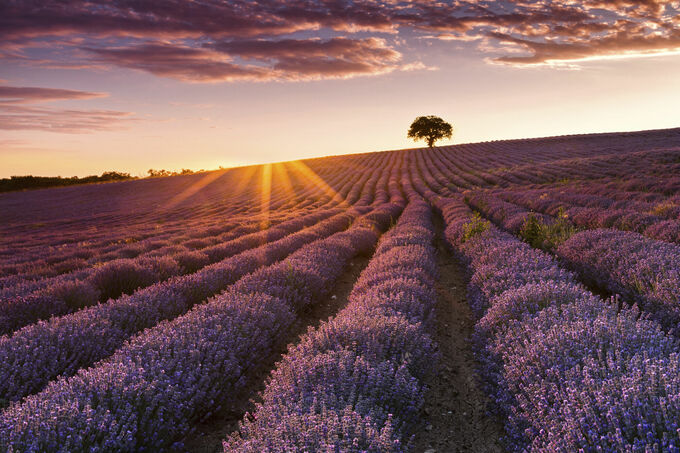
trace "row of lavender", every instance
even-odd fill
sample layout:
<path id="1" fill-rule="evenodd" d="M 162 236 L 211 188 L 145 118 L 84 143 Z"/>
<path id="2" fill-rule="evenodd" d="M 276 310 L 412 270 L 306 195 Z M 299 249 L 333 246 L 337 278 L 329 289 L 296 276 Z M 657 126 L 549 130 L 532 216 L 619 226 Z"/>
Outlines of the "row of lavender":
<path id="1" fill-rule="evenodd" d="M 554 253 L 570 267 L 579 273 L 582 280 L 614 294 L 621 294 L 628 303 L 635 303 L 663 324 L 665 328 L 676 330 L 680 319 L 680 246 L 662 241 L 653 240 L 634 232 L 600 229 L 577 232 L 556 245 Z M 537 215 L 521 207 L 486 194 L 467 194 L 468 203 L 487 217 L 504 228 L 516 234 L 520 232 L 528 217 Z M 547 224 L 554 222 L 554 218 L 544 215 L 541 219 Z"/>
<path id="2" fill-rule="evenodd" d="M 325 295 L 350 258 L 359 253 L 369 253 L 377 241 L 379 234 L 402 209 L 400 204 L 386 204 L 361 217 L 347 230 L 309 244 L 276 265 L 264 268 L 243 278 L 226 292 L 170 322 L 165 322 L 134 337 L 108 359 L 67 379 L 58 379 L 40 393 L 11 406 L 0 415 L 0 448 L 16 451 L 83 451 L 96 450 L 119 451 L 159 451 L 167 449 L 189 432 L 195 423 L 219 407 L 225 397 L 241 391 L 245 378 L 261 356 L 267 354 L 288 329 L 296 317 L 297 312 Z"/>
<path id="3" fill-rule="evenodd" d="M 660 197 L 667 195 L 675 196 L 680 186 L 680 178 L 676 177 L 679 166 L 680 149 L 661 148 L 645 150 L 644 140 L 635 147 L 623 142 L 620 148 L 630 147 L 634 152 L 623 153 L 619 150 L 609 149 L 605 146 L 600 150 L 601 155 L 586 159 L 570 157 L 578 156 L 578 149 L 573 149 L 562 155 L 554 153 L 557 145 L 554 139 L 536 142 L 550 148 L 550 153 L 540 148 L 540 157 L 521 145 L 513 149 L 514 141 L 503 144 L 505 154 L 475 155 L 473 160 L 464 158 L 460 151 L 470 145 L 446 147 L 425 151 L 413 150 L 415 166 L 412 170 L 420 175 L 426 185 L 440 195 L 471 188 L 495 186 L 518 186 L 546 190 L 545 182 L 562 182 L 574 179 L 581 182 L 568 185 L 582 187 L 582 180 L 591 178 L 587 185 L 595 184 L 606 186 L 606 190 L 625 191 L 633 190 L 644 191 L 636 196 L 644 199 L 650 192 Z M 672 215 L 672 209 L 664 203 L 663 215 Z M 641 176 L 640 165 L 648 167 L 649 175 Z M 537 161 L 545 161 L 541 166 L 536 166 Z M 568 137 L 564 141 L 567 145 L 572 140 Z M 680 138 L 675 130 L 674 140 Z M 486 144 L 472 145 L 473 149 Z M 521 162 L 532 162 L 523 167 Z M 581 157 L 587 157 L 591 154 L 586 152 Z M 603 146 L 609 139 L 602 141 Z M 677 199 L 671 197 L 670 202 Z"/>
<path id="4" fill-rule="evenodd" d="M 680 176 L 672 173 L 669 175 L 664 175 L 660 174 L 655 177 L 641 177 L 636 174 L 632 174 L 628 177 L 624 179 L 618 179 L 590 182 L 586 187 L 581 184 L 575 185 L 579 190 L 588 193 L 613 197 L 622 200 L 633 200 L 645 202 L 658 202 L 667 197 L 672 197 L 676 199 L 680 190 Z M 564 186 L 567 187 L 574 187 L 574 184 Z"/>
<path id="5" fill-rule="evenodd" d="M 464 188 L 481 186 L 514 184 L 531 182 L 531 176 L 521 173 L 527 168 L 532 169 L 538 162 L 545 166 L 540 171 L 550 171 L 549 180 L 559 180 L 573 176 L 584 177 L 583 168 L 577 168 L 580 159 L 594 154 L 588 151 L 589 142 L 596 140 L 610 145 L 618 140 L 621 144 L 615 150 L 600 146 L 596 151 L 608 160 L 600 162 L 596 172 L 591 164 L 586 170 L 590 172 L 587 176 L 601 178 L 610 175 L 633 175 L 639 173 L 639 159 L 636 153 L 620 153 L 627 148 L 634 151 L 645 147 L 625 137 L 593 138 L 582 139 L 566 137 L 561 139 L 503 142 L 447 147 L 430 152 L 446 170 L 447 176 L 456 186 Z M 392 154 L 382 155 L 375 154 L 346 158 L 319 159 L 317 164 L 308 163 L 326 180 L 332 179 L 333 170 L 342 167 L 339 172 L 361 172 L 373 168 L 384 168 L 387 158 L 392 158 Z M 214 196 L 220 192 L 213 190 L 210 198 L 200 200 L 201 206 L 182 207 L 182 222 L 176 222 L 176 226 L 183 226 L 196 217 L 206 217 L 207 212 L 231 212 L 232 208 L 248 206 L 252 207 L 258 192 L 253 191 L 241 200 L 229 200 L 226 204 Z M 663 168 L 662 174 L 672 174 L 672 166 L 677 158 L 677 150 L 648 151 L 650 162 L 658 164 L 670 163 Z M 99 227 L 98 231 L 88 230 L 88 239 L 94 234 L 107 238 L 113 232 L 102 219 L 94 221 L 93 227 Z M 288 170 L 285 177 L 293 182 L 287 185 L 296 189 L 300 182 L 305 186 L 305 181 L 296 173 Z M 289 201 L 305 199 L 301 194 L 288 191 L 281 201 L 283 207 L 287 196 Z M 211 187 L 227 184 L 238 185 L 238 177 L 232 181 L 221 181 L 227 177 L 222 175 Z M 645 190 L 657 187 L 658 176 L 646 179 Z M 677 137 L 664 137 L 665 145 L 670 146 Z M 72 227 L 82 228 L 83 221 L 71 222 Z M 619 170 L 612 172 L 612 164 L 624 166 Z M 39 228 L 26 237 L 32 237 L 42 232 Z M 148 224 L 155 226 L 153 215 L 147 219 Z M 677 194 L 677 176 L 675 180 L 672 192 Z M 155 181 L 141 181 L 150 187 Z M 643 138 L 643 143 L 650 143 L 651 137 Z M 280 192 L 280 184 L 271 188 Z M 129 216 L 120 220 L 129 222 Z M 157 181 L 167 185 L 170 181 Z M 620 164 L 616 159 L 627 161 Z M 211 175 L 205 175 L 212 182 Z M 58 233 L 63 235 L 64 231 L 60 229 Z M 555 168 L 550 170 L 545 164 Z M 550 149 L 549 153 L 545 152 L 546 147 Z"/>
<path id="6" fill-rule="evenodd" d="M 257 208 L 255 203 L 259 197 L 260 183 L 264 174 L 263 167 L 249 167 L 183 177 L 133 181 L 129 183 L 91 186 L 82 186 L 78 188 L 46 190 L 22 194 L 6 194 L 0 199 L 7 212 L 8 225 L 3 225 L 3 231 L 15 233 L 15 240 L 8 245 L 20 246 L 24 249 L 43 243 L 52 244 L 50 238 L 56 239 L 55 233 L 62 233 L 60 243 L 66 246 L 74 242 L 80 242 L 85 229 L 91 234 L 90 240 L 107 240 L 124 237 L 131 231 L 143 236 L 156 234 L 155 227 L 158 221 L 171 228 L 185 224 L 198 224 L 195 217 L 207 217 L 239 211 L 253 214 Z M 289 192 L 288 197 L 280 200 L 281 205 L 297 199 L 297 193 Z M 21 203 L 30 203 L 33 209 L 30 215 L 21 209 Z M 33 236 L 24 233 L 34 222 L 41 222 L 40 227 L 33 228 Z M 300 182 L 294 175 L 290 175 L 294 184 Z M 225 189 L 229 189 L 229 197 L 224 196 Z M 58 227 L 58 232 L 51 228 Z"/>
<path id="7" fill-rule="evenodd" d="M 361 211 L 345 213 L 339 209 L 319 212 L 281 224 L 270 231 L 278 240 L 254 246 L 190 275 L 173 278 L 120 298 L 67 315 L 25 327 L 12 335 L 0 337 L 0 361 L 4 364 L 0 381 L 0 398 L 5 401 L 16 401 L 39 390 L 57 376 L 67 376 L 112 354 L 129 337 L 166 319 L 171 319 L 187 311 L 194 305 L 223 290 L 243 276 L 261 267 L 274 263 L 309 242 L 344 229 Z"/>
<path id="8" fill-rule="evenodd" d="M 23 326 L 52 315 L 62 315 L 110 298 L 114 298 L 176 275 L 189 274 L 208 264 L 220 261 L 239 252 L 279 238 L 286 234 L 286 229 L 260 231 L 259 225 L 253 224 L 250 229 L 257 231 L 233 240 L 207 247 L 199 251 L 181 252 L 176 255 L 145 257 L 110 262 L 106 265 L 31 283 L 26 289 L 31 290 L 36 284 L 45 287 L 25 294 L 13 293 L 0 303 L 0 334 L 9 333 Z M 373 201 L 373 195 L 380 178 L 384 179 L 389 176 L 389 171 L 380 176 L 366 173 L 356 178 L 347 178 L 343 187 L 347 200 L 340 193 L 329 205 L 341 203 L 346 207 L 350 201 L 365 205 Z M 242 228 L 236 228 L 226 239 L 247 232 Z M 381 187 L 378 193 L 383 202 L 387 200 L 386 189 Z M 304 215 L 305 211 L 298 210 L 287 215 L 295 217 Z M 318 213 L 313 213 L 308 215 L 319 220 Z M 322 209 L 323 205 L 315 208 Z"/>
<path id="9" fill-rule="evenodd" d="M 528 146 L 524 143 L 509 142 L 494 144 L 458 145 L 425 152 L 418 150 L 414 152 L 426 154 L 438 160 L 440 168 L 446 168 L 447 178 L 457 187 L 464 189 L 495 186 L 507 187 L 514 185 L 541 184 L 566 181 L 572 179 L 580 180 L 589 179 L 610 179 L 646 174 L 647 184 L 642 184 L 648 189 L 677 193 L 677 172 L 680 167 L 678 160 L 680 150 L 672 147 L 672 143 L 677 143 L 680 138 L 676 133 L 672 140 L 667 140 L 664 147 L 654 148 L 643 140 L 636 145 L 624 139 L 620 145 L 623 151 L 604 145 L 610 140 L 605 140 L 595 154 L 587 152 L 587 141 L 580 143 L 580 148 L 575 146 L 568 150 L 560 149 L 560 145 L 553 139 L 544 140 L 535 147 Z M 669 182 L 658 187 L 650 183 L 660 177 L 670 178 Z"/>
<path id="10" fill-rule="evenodd" d="M 252 224 L 249 229 L 237 228 L 222 238 L 226 241 L 197 251 L 113 261 L 103 266 L 93 267 L 77 272 L 32 282 L 28 285 L 18 285 L 20 290 L 7 294 L 0 305 L 0 334 L 8 333 L 22 326 L 53 315 L 65 314 L 110 298 L 116 298 L 123 294 L 128 294 L 141 287 L 145 287 L 173 276 L 193 273 L 205 265 L 220 261 L 236 253 L 279 238 L 286 234 L 286 230 L 260 231 L 260 225 Z M 355 190 L 362 188 L 368 177 L 366 174 L 358 184 L 349 184 L 356 181 L 348 181 L 346 186 Z M 288 216 L 294 218 L 303 215 L 305 211 L 292 211 Z M 312 217 L 319 214 L 312 211 Z"/>
<path id="11" fill-rule="evenodd" d="M 430 208 L 424 201 L 417 199 L 410 202 L 394 228 L 381 239 L 375 254 L 355 285 L 349 298 L 349 304 L 334 318 L 307 332 L 296 346 L 291 348 L 273 373 L 253 415 L 245 418 L 238 432 L 225 442 L 224 450 L 232 452 L 333 451 L 354 451 L 387 452 L 406 451 L 410 437 L 419 423 L 419 410 L 422 404 L 424 391 L 423 378 L 433 372 L 437 359 L 436 347 L 428 333 L 432 327 L 433 308 L 436 297 L 432 288 L 437 272 L 432 243 L 434 237 Z"/>
<path id="12" fill-rule="evenodd" d="M 564 149 L 556 154 L 556 149 L 560 149 L 559 140 L 547 141 L 546 146 L 553 145 L 552 153 L 545 153 L 537 146 L 523 148 L 530 142 L 521 143 L 509 142 L 505 145 L 497 144 L 483 144 L 472 146 L 469 151 L 461 153 L 467 146 L 448 148 L 432 151 L 426 154 L 428 159 L 435 159 L 437 164 L 445 171 L 448 184 L 458 187 L 470 187 L 496 185 L 507 185 L 507 183 L 525 183 L 530 180 L 518 173 L 518 176 L 506 181 L 488 170 L 496 168 L 512 168 L 523 164 L 534 165 L 538 161 L 552 164 L 571 157 L 583 157 L 584 153 L 579 153 L 577 148 Z M 383 155 L 370 155 L 355 159 L 356 162 L 362 161 L 356 168 L 384 168 L 388 160 L 398 158 L 397 153 Z M 279 193 L 272 198 L 273 206 L 284 206 L 286 198 L 302 200 L 309 194 L 299 193 L 293 194 L 282 189 L 281 184 L 271 188 Z M 560 179 L 573 175 L 575 167 L 558 167 L 550 176 L 554 179 Z M 253 205 L 253 193 L 248 193 L 242 201 L 232 200 L 226 204 L 235 207 Z M 347 169 L 334 174 L 328 170 L 330 163 L 318 166 L 319 172 L 325 177 L 343 175 L 349 173 Z M 600 178 L 612 174 L 608 161 L 596 172 L 589 175 Z M 659 155 L 661 160 L 667 154 L 672 158 L 678 154 L 674 151 L 653 151 L 649 152 L 653 156 Z M 132 253 L 136 253 L 138 247 L 133 244 L 118 247 Z M 192 216 L 179 222 L 176 226 L 186 227 Z M 217 206 L 210 212 L 232 213 Z M 198 208 L 193 217 L 206 219 L 210 216 L 200 214 Z M 108 245 L 103 248 L 109 251 L 102 254 L 117 253 Z M 98 224 L 100 231 L 107 231 L 106 224 Z M 635 172 L 635 168 L 631 167 L 628 162 L 628 174 Z M 76 259 L 71 265 L 81 265 L 80 261 Z M 57 266 L 42 266 L 46 269 L 53 269 Z M 287 178 L 292 178 L 296 175 L 292 171 Z M 14 255 L 24 257 L 26 252 Z M 581 170 L 578 177 L 585 177 Z M 85 249 L 78 253 L 88 253 Z M 343 157 L 343 162 L 349 159 Z M 39 255 L 35 258 L 45 258 Z M 313 188 L 305 187 L 308 191 Z M 279 199 L 278 203 L 273 201 Z"/>
<path id="13" fill-rule="evenodd" d="M 593 208 L 601 208 L 611 210 L 631 210 L 650 214 L 661 218 L 676 219 L 680 214 L 680 197 L 676 194 L 669 196 L 655 192 L 626 191 L 613 189 L 601 183 L 589 182 L 588 184 L 570 185 L 566 187 L 562 186 L 534 187 L 507 189 L 507 190 L 520 193 L 525 192 L 531 193 L 538 198 L 544 199 L 549 198 L 555 201 L 563 201 L 572 205 Z"/>
<path id="14" fill-rule="evenodd" d="M 680 253 L 676 245 L 648 239 L 632 232 L 619 232 L 608 230 L 597 230 L 578 233 L 561 245 L 557 251 L 561 258 L 579 272 L 582 278 L 611 292 L 625 295 L 628 300 L 636 303 L 652 314 L 668 328 L 676 328 L 680 306 L 677 295 L 680 290 L 680 278 L 678 266 Z M 414 153 L 411 166 L 416 178 L 418 191 L 433 201 L 442 196 L 451 196 L 455 190 L 441 184 L 449 176 L 442 172 L 442 163 L 432 158 L 435 153 Z M 474 206 L 496 222 L 517 234 L 531 213 L 521 207 L 478 193 L 471 195 L 467 193 Z M 552 217 L 533 214 L 537 221 L 549 224 L 556 220 Z M 559 239 L 568 239 L 567 235 Z"/>
<path id="15" fill-rule="evenodd" d="M 507 420 L 506 426 L 510 450 L 518 451 L 680 451 L 679 425 L 680 407 L 678 372 L 680 368 L 677 339 L 664 333 L 659 324 L 640 315 L 636 309 L 619 308 L 616 303 L 604 301 L 579 285 L 574 275 L 562 269 L 550 255 L 535 249 L 484 221 L 472 217 L 471 212 L 461 199 L 442 199 L 436 201 L 447 223 L 446 239 L 468 261 L 472 274 L 469 289 L 473 305 L 480 317 L 475 330 L 475 342 L 483 367 L 484 381 L 500 412 Z"/>
<path id="16" fill-rule="evenodd" d="M 176 227 L 164 225 L 161 231 L 143 238 L 133 233 L 122 239 L 95 243 L 83 241 L 72 247 L 55 246 L 47 247 L 36 253 L 15 256 L 15 261 L 20 259 L 25 262 L 17 264 L 9 260 L 4 264 L 0 274 L 5 274 L 0 280 L 0 288 L 5 289 L 22 282 L 63 274 L 118 259 L 133 258 L 145 256 L 156 256 L 183 251 L 198 250 L 223 241 L 222 235 L 229 234 L 234 228 L 247 227 L 251 224 L 265 219 L 256 213 L 243 213 L 239 211 L 203 218 L 201 224 L 193 225 L 191 221 Z M 300 205 L 292 209 L 276 210 L 269 215 L 275 222 L 278 217 L 294 210 L 315 207 Z"/>
<path id="17" fill-rule="evenodd" d="M 196 200 L 196 204 L 190 212 L 184 212 L 180 215 L 156 205 L 151 213 L 135 212 L 134 202 L 128 193 L 126 197 L 116 200 L 107 199 L 108 193 L 102 193 L 97 196 L 83 194 L 79 197 L 57 197 L 58 191 L 48 191 L 44 197 L 53 199 L 54 204 L 68 210 L 70 204 L 79 206 L 82 212 L 75 218 L 67 222 L 54 218 L 46 218 L 34 226 L 10 223 L 3 225 L 3 233 L 13 236 L 13 241 L 0 249 L 0 256 L 4 257 L 0 274 L 40 272 L 43 264 L 52 264 L 79 257 L 88 258 L 115 253 L 118 247 L 122 253 L 134 254 L 138 248 L 155 239 L 177 235 L 181 236 L 188 226 L 203 228 L 219 225 L 220 220 L 227 216 L 255 214 L 256 205 L 252 201 L 257 193 L 254 188 L 233 194 L 229 202 L 221 203 L 204 199 Z M 95 204 L 115 207 L 123 205 L 127 208 L 125 214 L 113 217 L 93 214 L 89 208 Z M 137 187 L 137 192 L 151 202 L 159 194 L 145 187 Z M 170 195 L 183 186 L 166 188 Z M 51 255 L 45 256 L 46 248 Z"/>
<path id="18" fill-rule="evenodd" d="M 631 202 L 622 200 L 617 201 L 606 197 L 598 197 L 591 194 L 559 193 L 550 193 L 544 190 L 506 191 L 497 192 L 493 194 L 513 203 L 518 204 L 539 212 L 554 215 L 560 210 L 564 211 L 573 223 L 584 228 L 613 228 L 625 231 L 634 231 L 654 239 L 680 243 L 680 202 L 675 198 L 667 199 L 655 204 L 647 203 Z"/>
<path id="19" fill-rule="evenodd" d="M 93 242 L 89 231 L 85 230 L 82 234 L 88 238 L 87 246 L 65 247 L 49 251 L 46 255 L 44 246 L 34 255 L 26 252 L 27 248 L 23 247 L 23 252 L 4 263 L 2 268 L 10 270 L 13 262 L 23 259 L 30 259 L 24 266 L 16 266 L 19 273 L 0 279 L 1 284 L 4 288 L 18 279 L 30 279 L 34 276 L 49 275 L 55 272 L 74 270 L 82 267 L 115 259 L 136 257 L 144 253 L 162 253 L 162 249 L 158 250 L 159 245 L 169 244 L 174 247 L 186 242 L 188 248 L 199 248 L 214 244 L 206 243 L 210 236 L 215 236 L 232 228 L 232 224 L 237 224 L 245 220 L 250 223 L 257 219 L 257 212 L 250 212 L 253 208 L 260 210 L 260 203 L 249 203 L 243 208 L 237 200 L 230 200 L 226 205 L 232 207 L 226 211 L 222 209 L 210 214 L 202 215 L 196 212 L 194 218 L 177 220 L 171 224 L 164 223 L 161 232 L 156 229 L 157 225 L 152 223 L 153 229 L 145 238 L 139 241 L 139 232 L 127 232 L 127 238 L 132 234 L 135 242 L 128 244 L 124 241 L 111 243 L 111 237 L 102 242 Z M 318 207 L 321 203 L 314 201 L 314 196 L 320 190 L 312 185 L 306 185 L 300 194 L 305 201 L 300 201 L 290 206 L 282 206 L 283 202 L 291 198 L 291 193 L 280 187 L 274 187 L 270 196 L 268 209 L 276 218 L 277 212 Z M 337 174 L 335 178 L 346 183 L 350 175 Z M 248 192 L 240 196 L 246 199 L 254 198 L 253 194 Z M 98 226 L 101 230 L 107 231 L 106 224 Z M 227 218 L 229 226 L 223 225 Z M 269 220 L 262 217 L 262 221 Z"/>
<path id="20" fill-rule="evenodd" d="M 195 304 L 220 291 L 244 275 L 279 260 L 304 244 L 320 236 L 327 235 L 346 227 L 351 220 L 368 209 L 366 205 L 372 202 L 383 203 L 389 200 L 400 204 L 401 196 L 394 169 L 380 173 L 360 175 L 359 180 L 348 189 L 348 199 L 357 202 L 357 209 L 346 212 L 342 209 L 332 207 L 290 220 L 268 230 L 240 238 L 220 247 L 228 257 L 195 273 L 171 279 L 97 306 L 26 327 L 13 335 L 0 338 L 0 357 L 8 367 L 3 369 L 3 378 L 0 387 L 0 401 L 5 403 L 17 400 L 40 389 L 56 376 L 67 376 L 111 354 L 130 336 L 165 319 L 171 319 L 185 312 Z M 38 307 L 26 305 L 26 311 L 34 315 Z M 337 195 L 342 204 L 347 203 Z"/>
<path id="21" fill-rule="evenodd" d="M 1 261 L 0 273 L 50 273 L 60 268 L 75 268 L 83 265 L 83 257 L 93 260 L 105 260 L 110 257 L 129 257 L 157 244 L 159 239 L 171 240 L 177 237 L 194 238 L 197 230 L 219 227 L 225 218 L 232 218 L 236 215 L 257 216 L 261 207 L 262 190 L 265 184 L 272 190 L 267 195 L 268 209 L 273 212 L 304 207 L 329 196 L 311 181 L 291 164 L 281 164 L 273 167 L 251 167 L 252 173 L 236 184 L 237 180 L 227 178 L 227 174 L 213 173 L 205 175 L 198 183 L 200 191 L 189 187 L 187 195 L 181 194 L 170 201 L 171 206 L 196 192 L 196 198 L 191 206 L 182 208 L 183 214 L 169 216 L 163 207 L 150 212 L 135 212 L 134 206 L 129 207 L 130 212 L 122 215 L 118 226 L 113 225 L 111 220 L 101 216 L 92 216 L 89 210 L 81 209 L 85 215 L 67 225 L 50 218 L 41 228 L 33 229 L 30 236 L 31 242 L 20 242 L 21 233 L 31 229 L 24 228 L 13 234 L 12 246 L 20 253 L 13 253 Z M 327 183 L 334 187 L 341 187 L 346 178 L 367 173 L 366 171 L 337 171 L 325 172 Z M 106 204 L 111 202 L 102 203 L 104 194 L 86 194 L 72 201 L 79 205 L 91 203 Z M 380 168 L 386 166 L 391 157 L 384 155 L 374 155 L 366 162 L 372 164 L 369 168 Z M 139 187 L 135 196 L 154 200 L 159 191 Z M 225 184 L 230 196 L 214 197 Z M 178 189 L 171 184 L 166 189 L 169 194 L 181 188 L 182 181 L 178 181 Z M 67 242 L 63 242 L 70 229 L 74 229 L 74 236 Z M 212 193 L 211 197 L 200 196 L 206 189 Z M 128 203 L 134 194 L 128 194 L 122 201 Z M 154 181 L 135 182 L 140 186 L 144 182 L 154 185 Z M 60 192 L 51 191 L 46 195 L 53 195 Z M 68 200 L 58 200 L 61 205 Z M 136 242 L 125 243 L 129 239 Z M 0 246 L 0 255 L 4 252 Z"/>

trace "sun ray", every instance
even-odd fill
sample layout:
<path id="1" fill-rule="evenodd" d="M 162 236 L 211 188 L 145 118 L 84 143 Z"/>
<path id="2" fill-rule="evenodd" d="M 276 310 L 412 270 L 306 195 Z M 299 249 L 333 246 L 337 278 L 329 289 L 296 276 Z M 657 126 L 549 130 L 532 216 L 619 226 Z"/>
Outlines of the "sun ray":
<path id="1" fill-rule="evenodd" d="M 272 186 L 272 164 L 264 164 L 262 167 L 260 190 L 261 188 L 260 201 L 260 212 L 261 218 L 260 225 L 260 229 L 263 230 L 269 227 L 270 219 L 271 188 Z"/>
<path id="2" fill-rule="evenodd" d="M 221 177 L 224 176 L 227 170 L 222 170 L 218 171 L 207 172 L 202 178 L 172 198 L 164 207 L 166 209 L 170 209 L 176 206 L 188 198 L 194 195 Z"/>
<path id="3" fill-rule="evenodd" d="M 277 163 L 273 165 L 273 177 L 274 183 L 280 183 L 285 193 L 290 199 L 297 198 L 297 194 L 295 191 L 286 167 L 284 163 Z"/>
<path id="4" fill-rule="evenodd" d="M 241 195 L 244 190 L 248 187 L 252 187 L 250 183 L 256 175 L 258 169 L 257 165 L 250 165 L 249 167 L 234 169 L 239 171 L 239 173 L 234 175 L 238 180 L 235 186 L 231 195 L 237 197 Z"/>
<path id="5" fill-rule="evenodd" d="M 287 162 L 302 176 L 302 178 L 311 183 L 332 199 L 336 201 L 342 206 L 347 206 L 347 203 L 342 195 L 341 195 L 329 185 L 308 166 L 300 160 Z"/>

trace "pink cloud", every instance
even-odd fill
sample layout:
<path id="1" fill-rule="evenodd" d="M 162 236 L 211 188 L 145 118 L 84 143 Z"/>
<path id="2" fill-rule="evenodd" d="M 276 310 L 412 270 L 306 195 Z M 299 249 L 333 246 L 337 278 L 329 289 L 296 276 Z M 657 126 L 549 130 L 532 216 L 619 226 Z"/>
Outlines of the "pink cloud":
<path id="1" fill-rule="evenodd" d="M 108 96 L 107 94 L 65 89 L 30 87 L 0 86 L 0 130 L 36 130 L 66 133 L 85 133 L 89 132 L 119 129 L 134 119 L 132 113 L 109 110 L 95 109 L 72 109 L 49 107 L 43 107 L 38 105 L 47 102 L 69 100 L 83 100 Z"/>
<path id="2" fill-rule="evenodd" d="M 89 92 L 65 89 L 46 88 L 38 87 L 28 87 L 0 86 L 0 103 L 19 103 L 42 102 L 61 100 L 89 99 L 93 98 L 106 97 L 106 93 Z"/>
<path id="3" fill-rule="evenodd" d="M 293 39 L 273 40 L 245 40 L 214 43 L 208 47 L 195 48 L 166 44 L 148 44 L 139 46 L 108 49 L 86 48 L 98 57 L 98 61 L 148 72 L 158 75 L 193 82 L 287 80 L 306 80 L 318 78 L 336 78 L 383 73 L 398 69 L 401 54 L 392 49 L 381 39 L 371 38 L 360 40 L 336 38 L 324 41 L 315 39 L 301 40 Z M 237 57 L 240 63 L 235 63 Z"/>
<path id="4" fill-rule="evenodd" d="M 77 40 L 87 36 L 89 56 L 72 57 L 78 62 L 60 61 L 51 65 L 80 67 L 101 62 L 144 71 L 160 76 L 195 82 L 250 80 L 298 80 L 380 74 L 399 69 L 401 31 L 409 30 L 409 36 L 433 36 L 452 41 L 485 41 L 479 48 L 480 53 L 492 52 L 495 62 L 523 65 L 636 52 L 662 52 L 678 48 L 679 3 L 659 0 L 588 0 L 581 2 L 566 0 L 490 0 L 482 2 L 462 0 L 435 1 L 427 0 L 288 0 L 248 1 L 234 0 L 195 2 L 176 0 L 153 2 L 137 0 L 112 0 L 103 4 L 80 0 L 47 0 L 39 3 L 27 0 L 0 4 L 0 34 L 5 58 L 26 58 L 21 50 L 52 39 L 66 53 L 83 49 Z M 485 43 L 489 39 L 504 43 L 495 49 Z"/>
<path id="5" fill-rule="evenodd" d="M 260 80 L 268 77 L 267 73 L 263 69 L 250 65 L 241 65 L 232 63 L 225 57 L 214 51 L 198 48 L 161 44 L 146 44 L 130 47 L 120 47 L 103 49 L 93 48 L 86 49 L 97 56 L 99 62 L 145 71 L 160 76 L 195 82 L 231 81 L 236 80 Z"/>

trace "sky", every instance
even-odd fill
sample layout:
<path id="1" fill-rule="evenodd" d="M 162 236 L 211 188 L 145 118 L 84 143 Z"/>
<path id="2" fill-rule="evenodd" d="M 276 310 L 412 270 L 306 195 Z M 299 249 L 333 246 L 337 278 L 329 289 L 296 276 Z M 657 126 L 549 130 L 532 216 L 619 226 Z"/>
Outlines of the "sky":
<path id="1" fill-rule="evenodd" d="M 632 0 L 445 1 L 429 0 L 190 0 L 110 0 L 103 2 L 72 0 L 0 1 L 0 178 L 15 175 L 83 176 L 113 170 L 142 175 L 149 169 L 206 169 L 332 155 L 425 146 L 406 139 L 407 128 L 417 115 L 437 115 L 452 123 L 455 132 L 445 144 L 583 133 L 680 127 L 680 1 Z"/>

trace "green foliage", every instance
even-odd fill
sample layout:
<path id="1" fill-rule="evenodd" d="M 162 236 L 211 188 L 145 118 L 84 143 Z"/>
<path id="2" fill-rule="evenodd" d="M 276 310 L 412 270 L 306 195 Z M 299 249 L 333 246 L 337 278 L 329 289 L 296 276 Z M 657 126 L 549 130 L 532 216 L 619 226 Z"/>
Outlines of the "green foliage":
<path id="1" fill-rule="evenodd" d="M 555 222 L 546 223 L 542 220 L 532 213 L 528 215 L 523 224 L 519 234 L 528 243 L 533 247 L 539 248 L 552 251 L 578 231 L 575 227 L 569 220 L 567 215 L 563 208 L 559 208 Z"/>
<path id="2" fill-rule="evenodd" d="M 437 140 L 444 138 L 451 138 L 453 130 L 452 126 L 439 117 L 431 115 L 429 116 L 421 116 L 416 118 L 411 125 L 408 132 L 407 137 L 411 138 L 415 141 L 422 139 L 426 140 L 429 147 L 432 148 Z"/>
<path id="3" fill-rule="evenodd" d="M 466 242 L 481 234 L 486 231 L 490 228 L 490 223 L 486 220 L 482 219 L 479 213 L 475 213 L 468 222 L 463 225 L 463 242 Z"/>
<path id="4" fill-rule="evenodd" d="M 526 217 L 520 231 L 520 236 L 533 247 L 542 248 L 543 242 L 543 236 L 544 224 L 539 220 L 537 216 L 532 213 Z"/>

